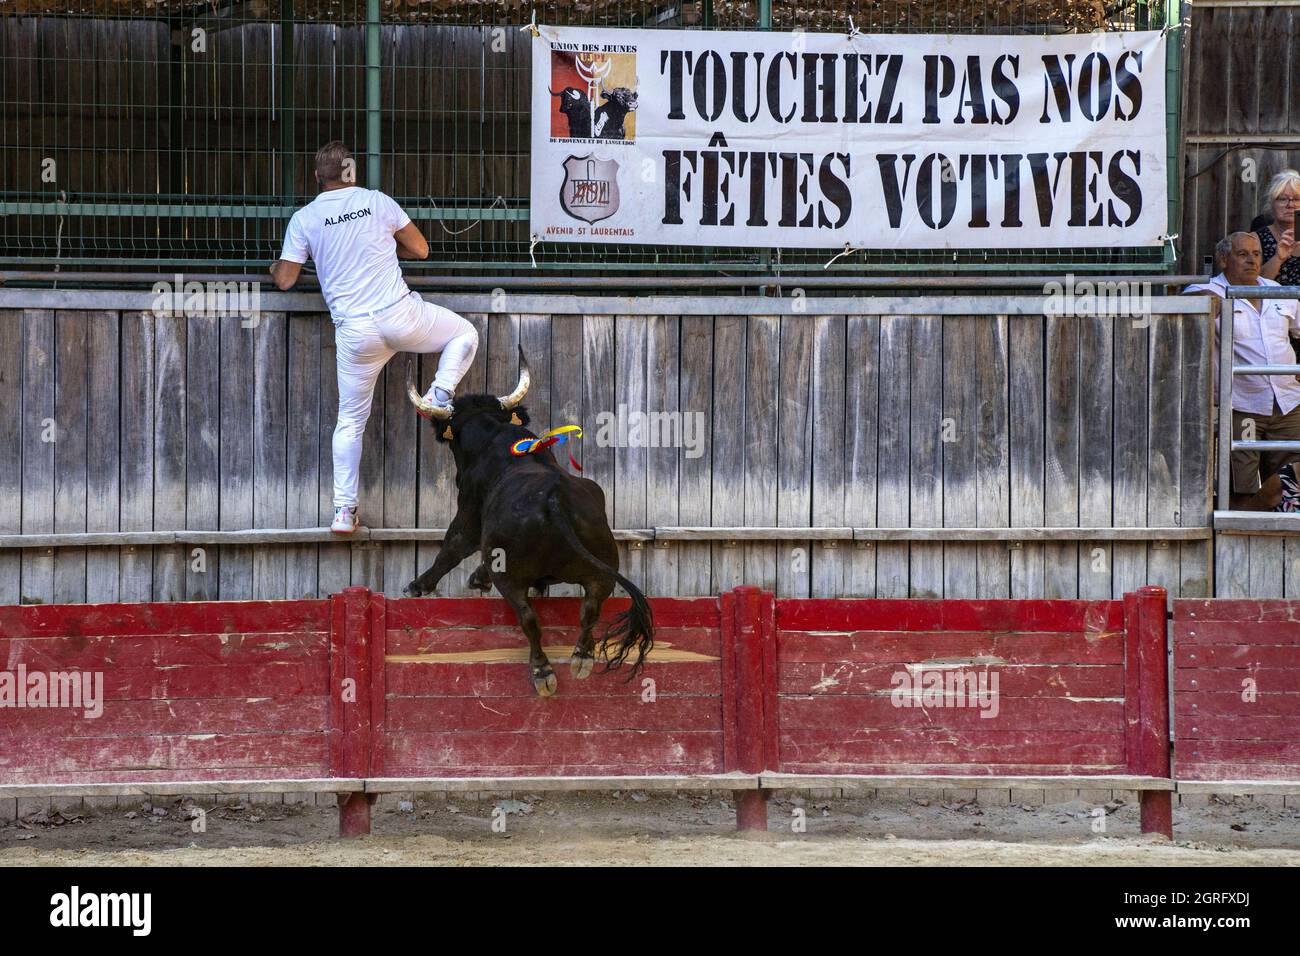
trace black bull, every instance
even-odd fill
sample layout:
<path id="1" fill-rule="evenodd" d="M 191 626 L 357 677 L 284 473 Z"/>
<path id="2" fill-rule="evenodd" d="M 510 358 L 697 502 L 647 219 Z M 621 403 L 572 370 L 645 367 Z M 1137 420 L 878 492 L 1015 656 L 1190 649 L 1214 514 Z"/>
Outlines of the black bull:
<path id="1" fill-rule="evenodd" d="M 621 666 L 635 649 L 636 655 L 628 680 L 638 674 L 653 643 L 652 611 L 643 593 L 618 571 L 619 556 L 606 516 L 604 492 L 595 481 L 567 473 L 548 449 L 521 456 L 511 454 L 511 446 L 520 439 L 537 436 L 526 428 L 529 416 L 520 403 L 529 383 L 528 367 L 520 349 L 521 381 L 511 396 L 472 395 L 456 398 L 450 415 L 437 415 L 433 423 L 438 440 L 450 446 L 456 464 L 457 510 L 433 564 L 407 586 L 406 595 L 430 594 L 449 571 L 478 551 L 482 559 L 469 584 L 484 591 L 493 584 L 515 612 L 530 645 L 529 663 L 537 694 L 548 697 L 556 691 L 557 679 L 542 646 L 538 617 L 527 594 L 530 587 L 541 590 L 555 583 L 580 584 L 584 590 L 579 634 L 571 660 L 571 671 L 577 679 L 586 678 L 594 668 L 594 629 L 603 603 L 618 582 L 631 597 L 631 607 L 617 616 L 602 635 L 606 670 Z M 413 404 L 428 409 L 414 389 L 407 386 Z"/>

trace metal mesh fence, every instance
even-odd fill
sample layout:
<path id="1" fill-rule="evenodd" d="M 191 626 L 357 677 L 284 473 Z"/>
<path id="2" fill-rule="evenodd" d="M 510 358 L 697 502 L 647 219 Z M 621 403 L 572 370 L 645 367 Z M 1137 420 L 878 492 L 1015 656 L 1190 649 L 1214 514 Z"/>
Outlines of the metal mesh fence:
<path id="1" fill-rule="evenodd" d="M 359 182 L 384 188 L 411 214 L 431 241 L 431 257 L 413 268 L 499 275 L 532 268 L 528 253 L 530 35 L 518 28 L 535 14 L 538 22 L 573 25 L 848 32 L 849 20 L 862 32 L 1041 33 L 1143 28 L 1165 16 L 1134 0 L 1105 8 L 1094 0 L 921 0 L 855 0 L 843 5 L 714 0 L 547 3 L 538 5 L 464 0 L 249 0 L 241 3 L 138 0 L 19 0 L 0 6 L 0 259 L 8 265 L 129 266 L 136 270 L 253 265 L 276 258 L 287 217 L 315 193 L 310 164 L 319 144 L 338 137 L 357 154 Z M 740 274 L 819 268 L 829 255 L 822 251 L 548 244 L 537 267 L 574 273 L 701 272 Z M 958 272 L 1162 265 L 1162 249 L 941 252 L 921 250 L 862 253 L 838 261 L 835 270 Z"/>

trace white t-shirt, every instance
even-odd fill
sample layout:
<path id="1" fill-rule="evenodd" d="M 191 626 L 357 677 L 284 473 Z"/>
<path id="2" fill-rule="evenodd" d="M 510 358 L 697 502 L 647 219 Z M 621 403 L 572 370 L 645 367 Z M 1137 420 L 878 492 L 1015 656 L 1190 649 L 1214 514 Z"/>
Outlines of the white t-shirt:
<path id="1" fill-rule="evenodd" d="M 281 259 L 298 263 L 313 259 L 327 306 L 337 326 L 343 318 L 356 317 L 394 304 L 410 294 L 401 273 L 393 233 L 412 222 L 395 201 L 382 192 L 354 186 L 324 191 L 292 216 L 285 233 Z"/>

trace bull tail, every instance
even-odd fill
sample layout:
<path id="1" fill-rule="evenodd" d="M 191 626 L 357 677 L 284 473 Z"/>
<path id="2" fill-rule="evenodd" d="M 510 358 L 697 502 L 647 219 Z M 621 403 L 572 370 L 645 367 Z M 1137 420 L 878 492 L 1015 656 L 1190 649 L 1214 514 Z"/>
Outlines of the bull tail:
<path id="1" fill-rule="evenodd" d="M 606 657 L 604 671 L 621 667 L 633 650 L 637 653 L 627 680 L 632 681 L 641 671 L 646 656 L 654 646 L 654 628 L 651 608 L 643 592 L 615 569 L 592 554 L 577 535 L 569 515 L 558 505 L 553 494 L 548 499 L 548 508 L 553 526 L 559 529 L 566 542 L 577 554 L 594 567 L 611 575 L 627 592 L 631 600 L 629 609 L 619 614 L 607 627 L 602 637 Z M 615 645 L 611 654 L 611 641 Z"/>

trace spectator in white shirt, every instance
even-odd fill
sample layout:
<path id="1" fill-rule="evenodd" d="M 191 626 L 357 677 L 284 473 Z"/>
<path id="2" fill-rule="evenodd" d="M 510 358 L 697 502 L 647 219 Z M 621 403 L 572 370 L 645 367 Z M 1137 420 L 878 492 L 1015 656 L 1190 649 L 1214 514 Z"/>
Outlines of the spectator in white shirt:
<path id="1" fill-rule="evenodd" d="M 1300 441 L 1300 383 L 1294 375 L 1234 376 L 1231 396 L 1234 440 L 1275 440 Z M 1295 365 L 1291 337 L 1300 337 L 1300 304 L 1294 299 L 1234 299 L 1233 346 L 1235 365 Z M 1294 485 L 1294 469 L 1287 466 L 1300 458 L 1298 452 L 1235 451 L 1231 453 L 1231 505 L 1234 510 L 1270 510 L 1280 505 L 1287 480 Z M 1277 282 L 1261 277 L 1262 249 L 1258 236 L 1248 232 L 1234 232 L 1216 245 L 1216 261 L 1224 270 L 1207 283 L 1188 286 L 1183 292 L 1223 296 L 1227 285 L 1278 286 Z"/>
<path id="2" fill-rule="evenodd" d="M 335 326 L 339 407 L 332 447 L 335 513 L 331 531 L 351 534 L 359 525 L 357 499 L 362 442 L 377 376 L 396 351 L 441 354 L 436 374 L 425 399 L 437 407 L 450 411 L 456 386 L 469 368 L 477 349 L 478 335 L 473 325 L 452 311 L 423 299 L 406 287 L 397 259 L 425 259 L 430 251 L 426 240 L 402 209 L 384 192 L 357 187 L 350 151 L 342 142 L 332 141 L 317 152 L 314 173 L 321 190 L 315 200 L 294 214 L 286 230 L 282 254 L 270 271 L 281 291 L 293 287 L 307 258 L 315 260 L 318 279 Z"/>

